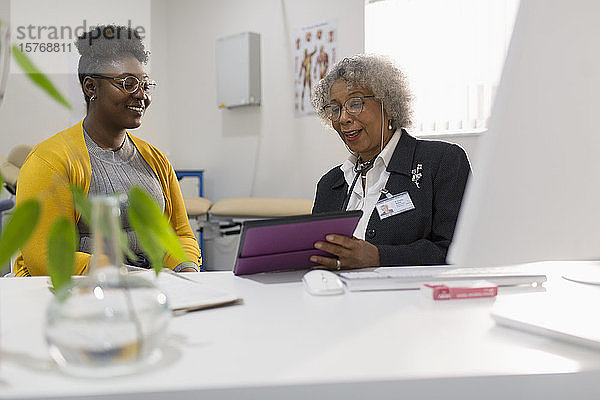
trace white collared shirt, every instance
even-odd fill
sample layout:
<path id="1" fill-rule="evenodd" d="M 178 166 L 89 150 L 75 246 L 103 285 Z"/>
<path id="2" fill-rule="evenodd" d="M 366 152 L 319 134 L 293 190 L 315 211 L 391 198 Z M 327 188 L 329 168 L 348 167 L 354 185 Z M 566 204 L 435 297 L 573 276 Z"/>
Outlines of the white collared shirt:
<path id="1" fill-rule="evenodd" d="M 397 146 L 402 130 L 397 130 L 382 151 L 375 160 L 372 167 L 366 174 L 366 182 L 363 196 L 363 187 L 360 176 L 357 182 L 350 197 L 346 210 L 362 210 L 363 214 L 354 232 L 354 237 L 364 240 L 367 226 L 372 213 L 381 194 L 381 190 L 384 189 L 390 174 L 386 169 Z M 351 186 L 356 174 L 354 167 L 356 163 L 357 157 L 352 155 L 339 167 L 344 175 L 348 188 Z"/>

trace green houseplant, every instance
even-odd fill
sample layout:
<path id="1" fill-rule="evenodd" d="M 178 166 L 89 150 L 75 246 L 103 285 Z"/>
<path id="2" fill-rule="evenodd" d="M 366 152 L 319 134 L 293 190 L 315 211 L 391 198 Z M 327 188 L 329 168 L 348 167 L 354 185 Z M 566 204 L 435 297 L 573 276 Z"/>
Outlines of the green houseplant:
<path id="1" fill-rule="evenodd" d="M 121 264 L 122 254 L 129 251 L 126 237 L 115 219 L 114 198 L 103 198 L 90 201 L 80 188 L 71 187 L 75 208 L 89 227 L 94 225 L 94 236 L 101 245 L 96 247 L 99 254 L 92 255 L 90 276 L 73 281 L 74 262 L 79 240 L 74 222 L 62 216 L 54 221 L 48 233 L 48 270 L 56 295 L 51 302 L 47 315 L 46 335 L 51 356 L 57 363 L 78 373 L 84 370 L 94 375 L 101 373 L 116 374 L 127 371 L 141 362 L 145 362 L 158 346 L 165 332 L 170 315 L 165 296 L 148 281 L 129 276 Z M 133 187 L 128 194 L 129 204 L 127 212 L 132 228 L 157 275 L 163 267 L 164 256 L 168 253 L 183 261 L 186 255 L 175 233 L 157 205 L 143 189 Z M 40 199 L 29 199 L 16 206 L 0 238 L 0 265 L 5 264 L 16 251 L 24 246 L 35 229 L 40 217 L 42 206 Z M 3 98 L 10 54 L 34 84 L 63 106 L 71 110 L 71 106 L 50 81 L 16 46 L 10 47 L 8 28 L 0 22 L 0 104 Z M 112 255 L 105 268 L 100 269 L 100 259 L 107 254 Z M 80 338 L 75 343 L 73 337 Z M 0 188 L 3 183 L 0 175 Z"/>
<path id="2" fill-rule="evenodd" d="M 77 229 L 72 221 L 64 217 L 56 218 L 48 234 L 48 269 L 55 293 L 47 312 L 46 337 L 51 357 L 69 373 L 87 376 L 117 375 L 130 372 L 157 359 L 160 345 L 165 336 L 171 315 L 166 296 L 149 281 L 129 274 L 121 262 L 123 253 L 127 253 L 127 239 L 120 227 L 116 197 L 87 198 L 79 188 L 71 187 L 76 209 L 92 229 L 95 244 L 88 275 L 79 279 L 72 279 L 75 252 L 78 248 Z M 157 275 L 163 267 L 163 258 L 168 253 L 183 261 L 186 255 L 168 221 L 152 198 L 142 189 L 133 187 L 128 194 L 128 217 L 139 241 Z M 4 262 L 26 243 L 39 219 L 41 204 L 39 200 L 32 199 L 20 203 L 9 220 L 0 239 L 0 261 Z"/>
<path id="3" fill-rule="evenodd" d="M 68 279 L 63 268 L 68 263 L 73 264 L 73 258 L 64 255 L 73 255 L 77 245 L 75 229 L 71 221 L 59 218 L 50 229 L 49 246 L 70 248 L 56 249 L 54 257 L 49 247 L 49 267 L 56 262 L 51 274 L 55 283 L 62 283 L 47 311 L 46 336 L 51 357 L 68 372 L 78 375 L 115 375 L 126 373 L 153 362 L 160 355 L 159 346 L 165 336 L 171 315 L 166 296 L 149 281 L 128 273 L 121 260 L 127 241 L 120 228 L 119 197 L 115 196 L 87 198 L 83 206 L 91 209 L 89 224 L 93 239 L 93 252 L 87 276 L 72 282 L 61 280 Z M 163 249 L 173 246 L 173 253 L 183 252 L 177 238 L 156 204 L 144 191 L 133 187 L 129 193 L 128 216 L 144 249 L 150 244 L 155 247 L 150 251 L 145 250 L 154 265 L 157 275 L 162 267 Z M 82 199 L 78 199 L 78 209 L 82 207 Z"/>

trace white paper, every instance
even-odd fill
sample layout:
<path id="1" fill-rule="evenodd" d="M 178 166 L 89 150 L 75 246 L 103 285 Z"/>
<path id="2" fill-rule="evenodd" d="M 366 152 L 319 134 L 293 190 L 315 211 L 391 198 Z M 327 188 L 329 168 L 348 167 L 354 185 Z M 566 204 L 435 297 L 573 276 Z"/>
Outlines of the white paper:
<path id="1" fill-rule="evenodd" d="M 203 283 L 191 279 L 183 275 L 175 275 L 177 273 L 161 272 L 157 278 L 153 270 L 150 270 L 137 273 L 147 279 L 152 281 L 164 292 L 167 297 L 169 308 L 174 311 L 192 311 L 235 302 L 241 300 L 238 296 L 219 291 Z"/>

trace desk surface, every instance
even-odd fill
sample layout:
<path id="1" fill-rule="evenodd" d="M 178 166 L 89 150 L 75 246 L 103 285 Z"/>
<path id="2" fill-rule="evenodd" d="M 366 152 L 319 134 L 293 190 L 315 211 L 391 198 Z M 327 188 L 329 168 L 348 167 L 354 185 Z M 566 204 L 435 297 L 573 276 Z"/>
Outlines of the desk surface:
<path id="1" fill-rule="evenodd" d="M 314 297 L 305 292 L 300 281 L 302 272 L 292 272 L 236 278 L 229 272 L 208 272 L 187 275 L 243 297 L 244 305 L 192 313 L 172 319 L 161 365 L 134 375 L 105 379 L 84 379 L 66 376 L 50 361 L 43 335 L 45 307 L 51 296 L 45 285 L 45 278 L 22 278 L 0 279 L 0 398 L 48 398 L 91 395 L 114 399 L 254 398 L 259 399 L 342 398 L 346 399 L 411 398 L 484 398 L 488 399 L 527 398 L 564 399 L 600 397 L 600 352 L 495 325 L 489 314 L 494 299 L 477 299 L 436 302 L 425 298 L 417 291 L 357 292 L 331 297 Z M 580 287 L 552 272 L 546 285 L 547 291 L 576 290 Z M 572 262 L 535 264 L 536 268 L 551 271 L 577 266 Z M 509 296 L 518 291 L 501 289 L 499 296 Z"/>

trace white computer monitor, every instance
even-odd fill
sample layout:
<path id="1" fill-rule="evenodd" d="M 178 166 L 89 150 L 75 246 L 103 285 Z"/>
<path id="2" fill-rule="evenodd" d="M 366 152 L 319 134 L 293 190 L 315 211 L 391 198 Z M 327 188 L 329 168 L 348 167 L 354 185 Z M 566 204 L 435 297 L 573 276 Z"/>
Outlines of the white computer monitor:
<path id="1" fill-rule="evenodd" d="M 522 0 L 487 132 L 481 135 L 479 166 L 468 185 L 452 245 L 448 257 L 449 263 L 468 266 L 506 265 L 543 260 L 563 260 L 600 259 L 600 25 L 600 2 L 596 0 Z"/>

